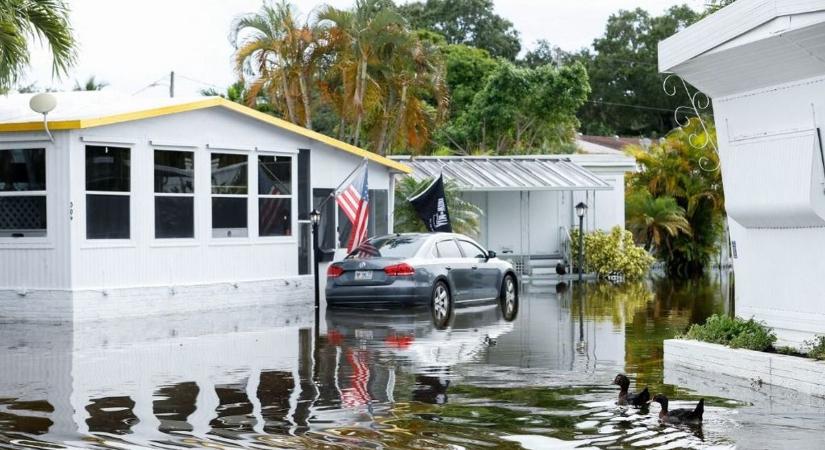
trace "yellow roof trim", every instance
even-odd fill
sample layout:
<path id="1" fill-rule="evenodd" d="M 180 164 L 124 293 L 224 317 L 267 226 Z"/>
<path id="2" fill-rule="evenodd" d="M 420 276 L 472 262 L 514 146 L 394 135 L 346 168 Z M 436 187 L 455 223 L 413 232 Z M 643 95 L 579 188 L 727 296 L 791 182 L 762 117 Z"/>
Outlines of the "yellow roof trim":
<path id="1" fill-rule="evenodd" d="M 242 105 L 222 98 L 216 97 L 192 102 L 100 117 L 76 120 L 49 121 L 49 130 L 63 130 L 82 129 L 119 123 L 152 118 L 171 114 L 192 111 L 217 106 L 221 106 L 244 115 L 323 143 L 337 149 L 362 157 L 406 174 L 413 172 L 411 168 L 405 165 L 352 145 L 311 130 Z M 43 122 L 0 123 L 0 132 L 12 132 L 43 131 Z"/>

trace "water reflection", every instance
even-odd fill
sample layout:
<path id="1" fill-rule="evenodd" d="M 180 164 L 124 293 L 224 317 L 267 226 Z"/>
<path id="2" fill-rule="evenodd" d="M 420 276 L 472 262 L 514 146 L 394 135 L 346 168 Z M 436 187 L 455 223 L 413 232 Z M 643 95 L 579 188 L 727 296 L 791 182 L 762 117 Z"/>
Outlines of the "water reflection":
<path id="1" fill-rule="evenodd" d="M 177 318 L 160 318 L 122 323 L 86 324 L 82 326 L 3 324 L 0 331 L 0 445 L 15 447 L 39 442 L 79 447 L 120 448 L 130 445 L 161 448 L 246 447 L 414 448 L 481 447 L 696 447 L 731 444 L 742 437 L 740 417 L 749 417 L 748 428 L 757 429 L 771 423 L 756 418 L 767 407 L 728 401 L 724 392 L 699 392 L 709 397 L 705 426 L 699 430 L 660 425 L 653 414 L 615 406 L 617 390 L 609 384 L 617 372 L 628 372 L 638 389 L 646 385 L 673 398 L 673 408 L 687 406 L 696 396 L 685 388 L 700 389 L 686 381 L 666 385 L 663 380 L 662 340 L 711 314 L 730 308 L 719 280 L 706 280 L 678 286 L 661 279 L 647 284 L 559 286 L 553 283 L 525 285 L 517 317 L 504 317 L 497 303 L 457 309 L 447 328 L 436 327 L 428 310 L 323 310 L 319 329 L 314 329 L 313 309 L 305 304 Z M 798 431 L 782 421 L 777 436 Z M 823 423 L 821 417 L 807 416 L 805 428 Z M 744 391 L 734 397 L 747 401 Z"/>

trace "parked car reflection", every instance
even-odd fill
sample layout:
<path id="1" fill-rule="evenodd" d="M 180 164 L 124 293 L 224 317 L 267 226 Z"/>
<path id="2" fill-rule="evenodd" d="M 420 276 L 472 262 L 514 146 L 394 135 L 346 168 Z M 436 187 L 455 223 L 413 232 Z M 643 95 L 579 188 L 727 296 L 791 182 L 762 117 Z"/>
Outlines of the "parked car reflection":
<path id="1" fill-rule="evenodd" d="M 457 308 L 447 327 L 440 327 L 427 308 L 408 310 L 391 309 L 375 311 L 365 314 L 364 310 L 331 309 L 326 312 L 327 334 L 327 346 L 333 346 L 341 350 L 334 370 L 337 389 L 341 394 L 341 407 L 351 407 L 393 400 L 388 393 L 394 392 L 395 375 L 381 373 L 385 366 L 394 371 L 396 367 L 404 366 L 404 372 L 413 374 L 415 384 L 412 392 L 397 394 L 410 395 L 411 400 L 429 403 L 445 404 L 453 366 L 474 361 L 501 336 L 511 331 L 518 309 L 495 302 L 478 306 Z"/>

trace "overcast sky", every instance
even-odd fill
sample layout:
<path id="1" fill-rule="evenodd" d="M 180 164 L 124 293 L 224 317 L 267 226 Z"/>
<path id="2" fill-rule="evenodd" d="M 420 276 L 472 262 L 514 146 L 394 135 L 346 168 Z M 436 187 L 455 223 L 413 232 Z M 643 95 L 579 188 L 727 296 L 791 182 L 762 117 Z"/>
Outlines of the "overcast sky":
<path id="1" fill-rule="evenodd" d="M 76 80 L 85 80 L 90 74 L 109 83 L 109 90 L 144 96 L 168 96 L 168 75 L 173 69 L 176 73 L 176 94 L 181 96 L 197 95 L 200 89 L 214 86 L 223 88 L 234 80 L 231 62 L 232 48 L 227 38 L 231 20 L 240 14 L 257 11 L 262 0 L 68 0 L 72 9 L 71 20 L 80 44 L 78 64 L 64 80 L 52 80 L 49 55 L 41 50 L 35 51 L 26 83 L 36 82 L 39 87 L 71 88 Z M 686 3 L 700 9 L 706 0 L 495 0 L 497 13 L 512 21 L 520 33 L 523 48 L 531 48 L 537 39 L 545 39 L 566 50 L 573 50 L 590 45 L 594 39 L 602 34 L 608 15 L 620 9 L 643 8 L 658 14 L 674 4 Z M 291 0 L 304 15 L 323 3 L 339 7 L 349 7 L 354 0 Z M 155 87 L 147 87 L 154 82 L 159 82 Z"/>

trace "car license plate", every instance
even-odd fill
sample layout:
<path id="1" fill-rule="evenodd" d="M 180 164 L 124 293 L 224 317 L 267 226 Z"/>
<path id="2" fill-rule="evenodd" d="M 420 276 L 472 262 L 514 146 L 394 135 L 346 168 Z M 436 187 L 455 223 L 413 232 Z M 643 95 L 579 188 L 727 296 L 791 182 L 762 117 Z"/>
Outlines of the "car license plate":
<path id="1" fill-rule="evenodd" d="M 373 276 L 373 272 L 371 271 L 356 271 L 355 274 L 355 278 L 353 278 L 357 281 L 364 280 L 372 280 Z"/>
<path id="2" fill-rule="evenodd" d="M 355 331 L 355 335 L 356 339 L 373 339 L 373 332 L 372 330 L 364 329 L 356 329 Z"/>

